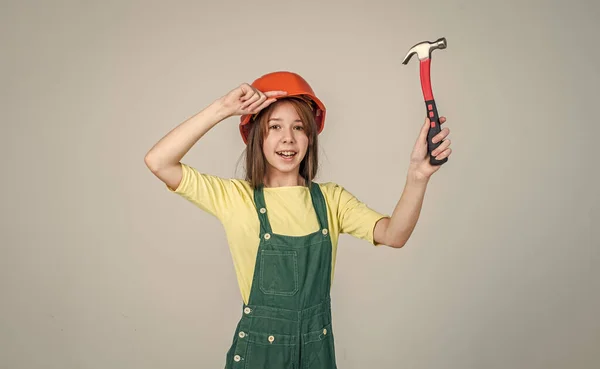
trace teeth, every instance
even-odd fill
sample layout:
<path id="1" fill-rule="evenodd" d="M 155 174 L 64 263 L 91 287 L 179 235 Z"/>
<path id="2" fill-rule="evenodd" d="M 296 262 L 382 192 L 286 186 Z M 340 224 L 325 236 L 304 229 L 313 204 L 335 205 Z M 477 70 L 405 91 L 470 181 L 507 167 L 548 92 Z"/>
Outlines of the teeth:
<path id="1" fill-rule="evenodd" d="M 295 154 L 295 152 L 289 151 L 280 151 L 282 152 L 278 152 L 278 154 L 287 156 L 291 156 Z"/>

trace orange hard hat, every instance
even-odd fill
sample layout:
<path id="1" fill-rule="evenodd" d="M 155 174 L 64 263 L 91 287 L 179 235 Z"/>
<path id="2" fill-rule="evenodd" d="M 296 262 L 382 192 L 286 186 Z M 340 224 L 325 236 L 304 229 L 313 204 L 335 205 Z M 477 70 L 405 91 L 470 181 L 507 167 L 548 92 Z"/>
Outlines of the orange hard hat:
<path id="1" fill-rule="evenodd" d="M 255 80 L 251 85 L 253 87 L 264 93 L 270 91 L 278 90 L 287 91 L 286 95 L 280 98 L 295 96 L 302 97 L 310 102 L 314 103 L 313 110 L 315 114 L 315 119 L 318 133 L 321 133 L 324 127 L 326 109 L 323 103 L 318 99 L 313 90 L 306 80 L 296 73 L 285 71 L 279 71 L 266 74 Z M 250 129 L 250 124 L 253 119 L 253 115 L 241 115 L 239 127 L 244 143 L 247 143 L 248 136 Z"/>

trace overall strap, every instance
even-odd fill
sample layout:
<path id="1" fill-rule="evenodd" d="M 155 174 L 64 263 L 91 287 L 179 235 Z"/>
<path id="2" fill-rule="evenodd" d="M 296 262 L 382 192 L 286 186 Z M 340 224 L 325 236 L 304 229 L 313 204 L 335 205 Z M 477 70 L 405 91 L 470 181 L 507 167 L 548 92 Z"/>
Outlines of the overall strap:
<path id="1" fill-rule="evenodd" d="M 256 210 L 260 221 L 260 234 L 261 236 L 267 233 L 271 234 L 272 232 L 271 226 L 267 214 L 266 205 L 264 197 L 263 189 L 263 185 L 259 185 L 254 191 L 254 198 Z"/>
<path id="2" fill-rule="evenodd" d="M 317 216 L 320 229 L 328 229 L 327 210 L 326 202 L 318 183 L 312 182 L 310 187 L 311 199 Z M 254 200 L 256 209 L 260 222 L 261 236 L 266 233 L 272 233 L 272 229 L 267 214 L 266 204 L 264 198 L 263 185 L 259 185 L 254 191 Z"/>
<path id="3" fill-rule="evenodd" d="M 327 210 L 326 202 L 323 195 L 318 183 L 312 182 L 310 189 L 313 206 L 317 215 L 318 220 L 321 230 L 328 229 Z"/>

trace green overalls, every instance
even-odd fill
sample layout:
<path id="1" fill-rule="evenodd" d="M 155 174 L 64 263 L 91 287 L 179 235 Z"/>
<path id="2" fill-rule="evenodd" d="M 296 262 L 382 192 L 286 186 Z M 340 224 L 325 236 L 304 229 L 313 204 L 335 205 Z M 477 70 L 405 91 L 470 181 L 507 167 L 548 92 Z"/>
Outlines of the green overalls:
<path id="1" fill-rule="evenodd" d="M 318 184 L 313 182 L 310 188 L 311 199 L 321 228 L 317 232 L 303 236 L 288 236 L 273 233 L 269 222 L 262 186 L 254 190 L 254 197 L 257 213 L 260 220 L 260 240 L 248 305 L 244 304 L 241 318 L 236 328 L 232 344 L 226 355 L 226 369 L 337 369 L 336 363 L 332 325 L 330 299 L 332 248 L 327 219 L 326 204 Z"/>

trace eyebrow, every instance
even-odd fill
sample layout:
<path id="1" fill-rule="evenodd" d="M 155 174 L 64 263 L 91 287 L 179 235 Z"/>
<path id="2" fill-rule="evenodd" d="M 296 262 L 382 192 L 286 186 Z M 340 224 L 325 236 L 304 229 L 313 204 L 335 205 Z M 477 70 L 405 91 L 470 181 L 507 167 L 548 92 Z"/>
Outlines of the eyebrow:
<path id="1" fill-rule="evenodd" d="M 284 119 L 280 118 L 271 118 L 267 121 L 271 122 L 269 121 L 281 121 Z M 304 122 L 300 119 L 296 119 L 295 121 L 294 119 L 294 122 L 298 122 L 302 123 Z"/>

